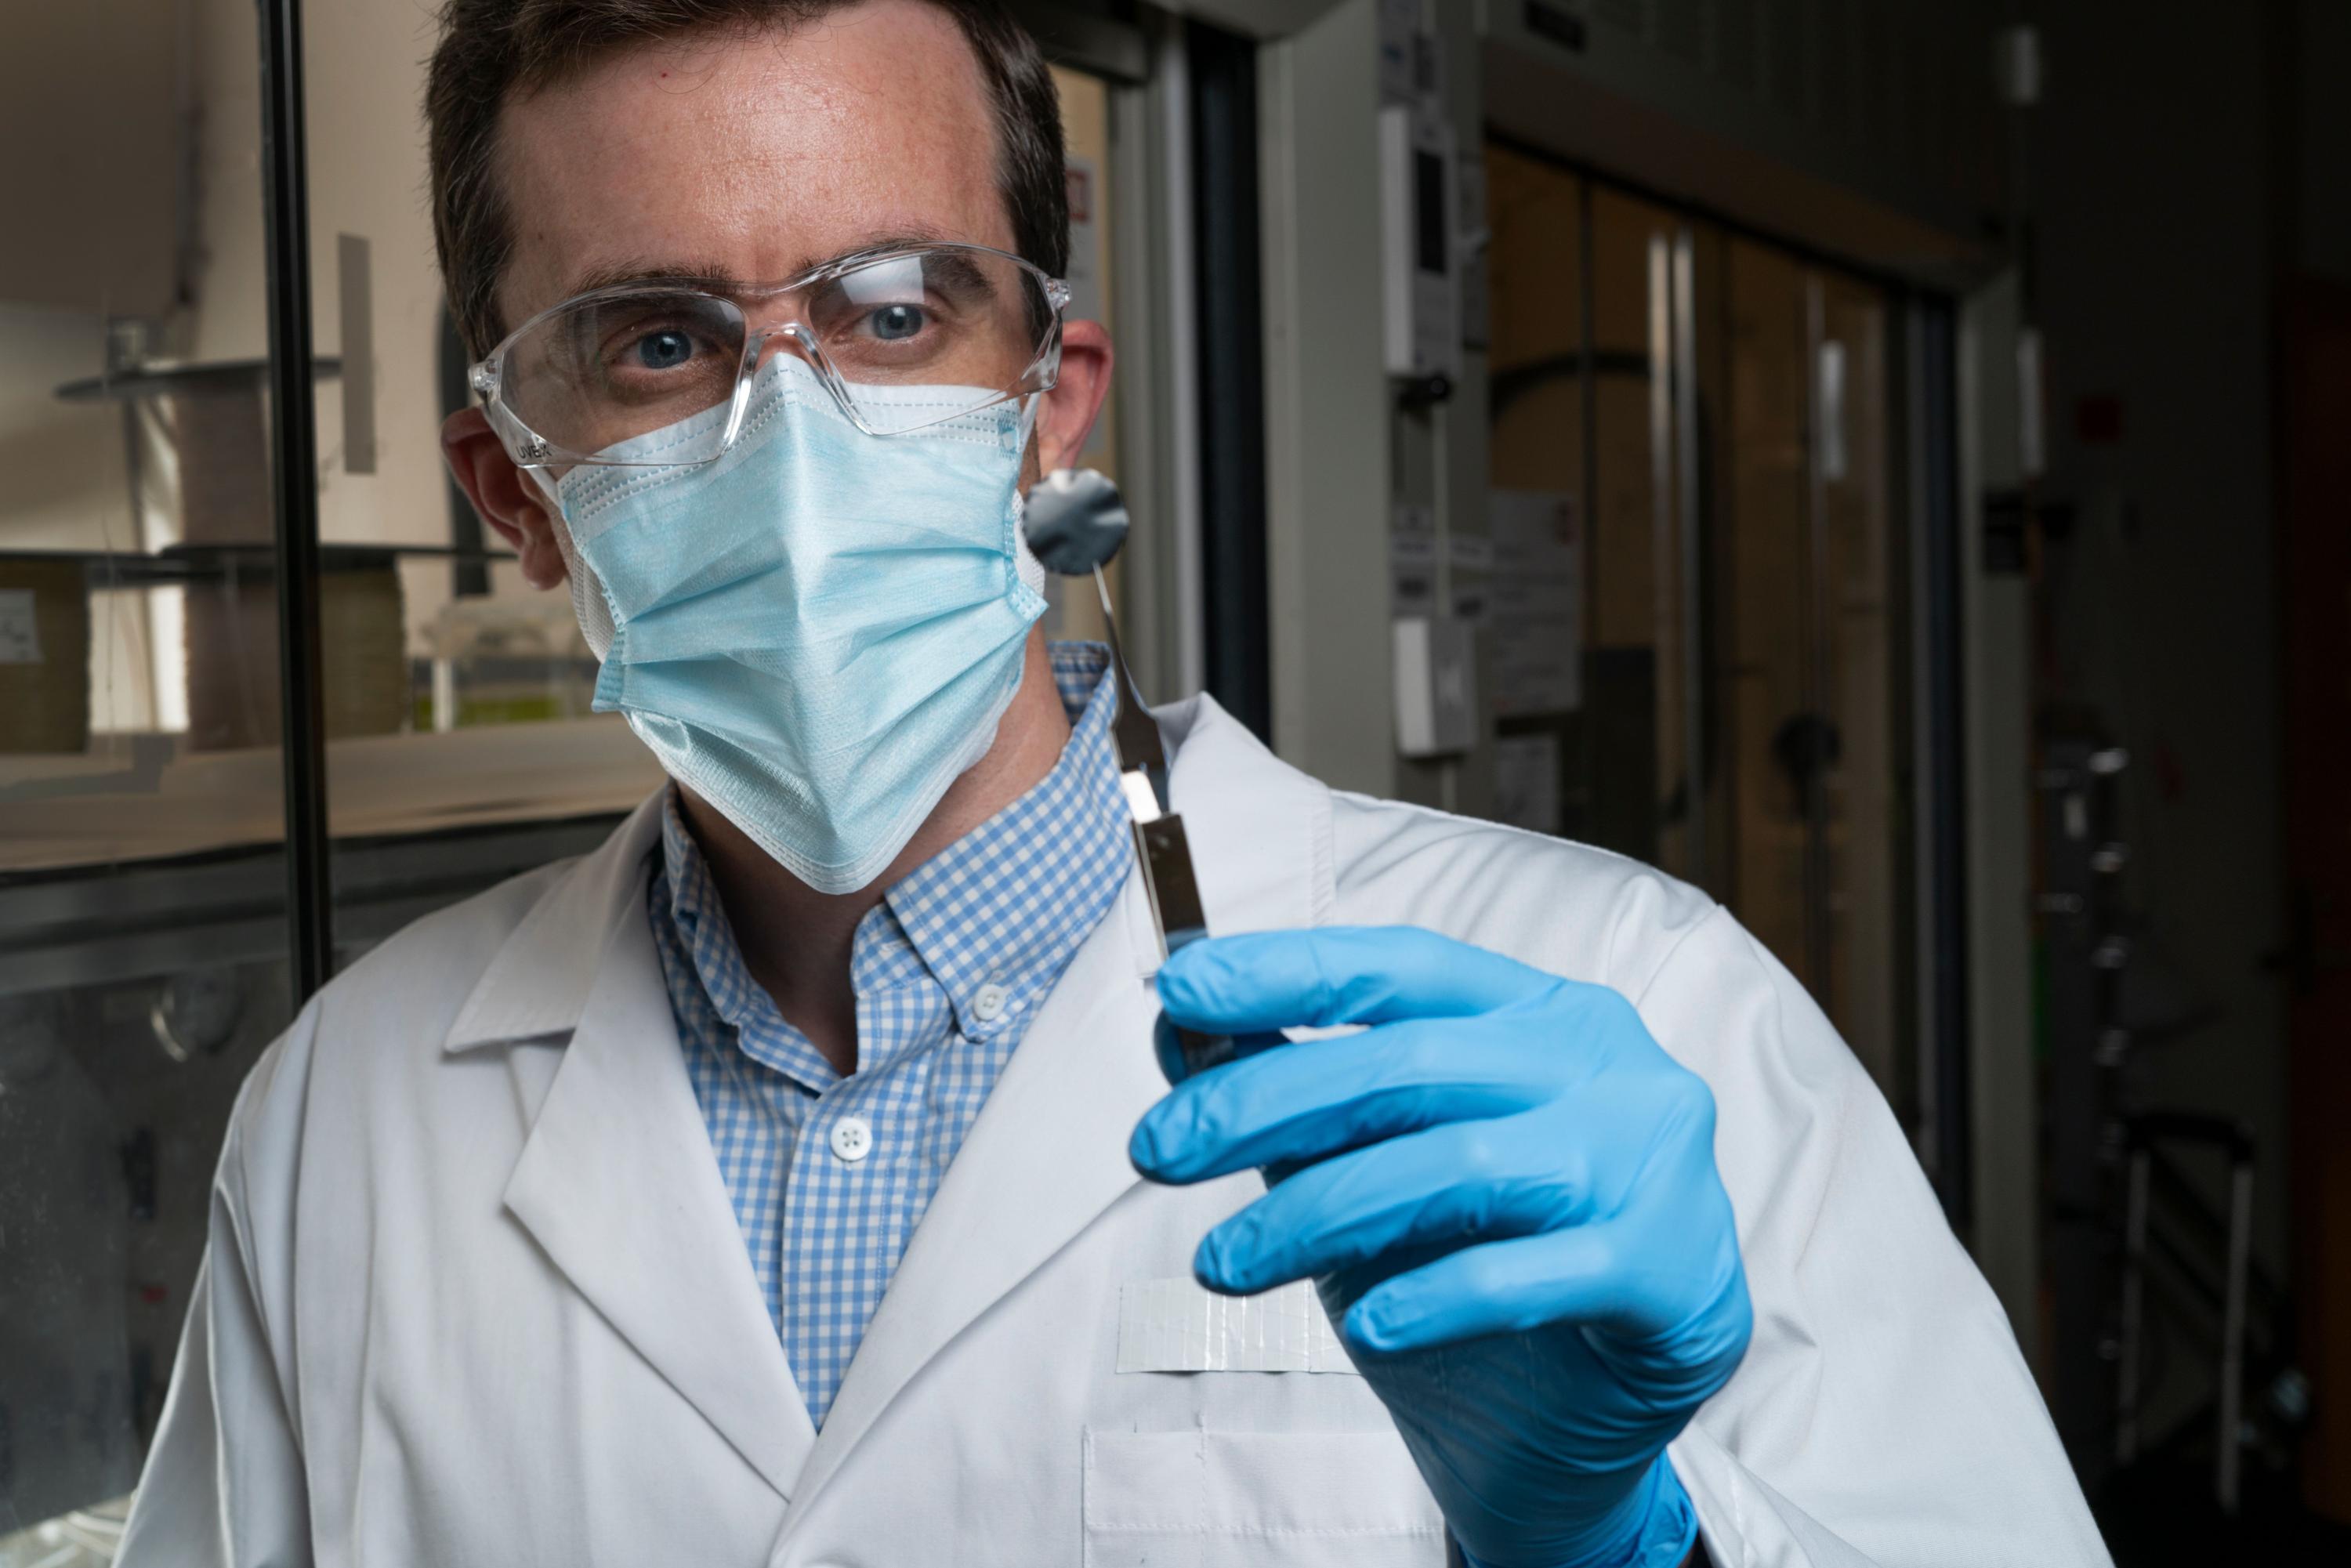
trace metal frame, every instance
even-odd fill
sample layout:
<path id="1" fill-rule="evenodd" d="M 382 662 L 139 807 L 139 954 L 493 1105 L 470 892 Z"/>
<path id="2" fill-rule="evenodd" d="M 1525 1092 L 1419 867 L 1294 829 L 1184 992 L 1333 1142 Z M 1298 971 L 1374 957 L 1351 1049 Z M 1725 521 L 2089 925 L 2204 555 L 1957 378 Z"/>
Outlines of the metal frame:
<path id="1" fill-rule="evenodd" d="M 1901 378 L 1907 389 L 1902 402 L 1904 478 L 1910 515 L 1910 727 L 1916 818 L 1912 834 L 1912 902 L 1919 913 L 1913 959 L 1917 1039 L 1917 1154 L 1954 1227 L 1966 1228 L 1973 1215 L 1968 998 L 1967 881 L 1962 806 L 1965 797 L 1965 713 L 1959 651 L 1962 531 L 1959 523 L 1956 311 L 1948 302 L 1914 297 L 1903 313 Z"/>
<path id="2" fill-rule="evenodd" d="M 1256 44 L 1196 21 L 1185 30 L 1190 84 L 1194 225 L 1197 259 L 1196 326 L 1198 370 L 1201 574 L 1217 591 L 1204 598 L 1205 686 L 1228 712 L 1264 739 L 1272 736 L 1265 416 L 1258 158 Z"/>
<path id="3" fill-rule="evenodd" d="M 306 131 L 299 0 L 264 0 L 260 6 L 261 150 L 277 575 L 288 942 L 295 1006 L 298 1009 L 332 974 L 334 947 L 323 703 L 316 414 L 312 386 L 312 340 Z"/>

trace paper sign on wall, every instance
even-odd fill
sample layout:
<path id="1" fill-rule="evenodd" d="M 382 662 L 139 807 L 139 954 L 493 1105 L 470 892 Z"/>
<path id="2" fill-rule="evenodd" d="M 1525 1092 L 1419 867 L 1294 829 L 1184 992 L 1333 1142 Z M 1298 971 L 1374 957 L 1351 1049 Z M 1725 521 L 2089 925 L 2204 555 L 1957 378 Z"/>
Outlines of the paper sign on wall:
<path id="1" fill-rule="evenodd" d="M 1481 537 L 1456 532 L 1447 534 L 1445 551 L 1455 617 L 1474 624 L 1483 625 L 1489 618 L 1491 578 L 1496 561 L 1491 540 Z"/>
<path id="2" fill-rule="evenodd" d="M 1394 508 L 1390 544 L 1390 560 L 1392 591 L 1391 610 L 1395 617 L 1428 615 L 1435 612 L 1437 554 L 1434 508 L 1424 504 L 1398 503 Z"/>
<path id="3" fill-rule="evenodd" d="M 1489 639 L 1492 651 L 1496 714 L 1505 716 L 1571 711 L 1581 706 L 1582 617 L 1580 510 L 1577 497 L 1566 493 L 1497 490 L 1491 494 L 1489 507 L 1493 570 Z"/>
<path id="4" fill-rule="evenodd" d="M 0 664 L 37 664 L 42 663 L 34 591 L 26 589 L 0 590 Z"/>

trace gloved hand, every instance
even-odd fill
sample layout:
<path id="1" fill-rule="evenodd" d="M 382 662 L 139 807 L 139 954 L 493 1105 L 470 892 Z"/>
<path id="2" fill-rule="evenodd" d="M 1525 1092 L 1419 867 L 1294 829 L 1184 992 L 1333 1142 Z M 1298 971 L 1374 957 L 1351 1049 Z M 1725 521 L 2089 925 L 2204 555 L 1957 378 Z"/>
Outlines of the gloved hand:
<path id="1" fill-rule="evenodd" d="M 1625 997 L 1604 987 L 1572 982 L 1420 929 L 1395 927 L 1302 930 L 1202 940 L 1171 956 L 1157 982 L 1166 1020 L 1241 1039 L 1249 1054 L 1180 1084 L 1137 1124 L 1130 1154 L 1145 1177 L 1184 1184 L 1261 1166 L 1274 1184 L 1267 1195 L 1209 1231 L 1196 1253 L 1195 1273 L 1210 1290 L 1247 1294 L 1310 1276 L 1363 1374 L 1388 1408 L 1463 1551 L 1480 1568 L 1589 1568 L 1679 1564 L 1696 1537 L 1693 1510 L 1661 1450 L 1739 1364 L 1752 1321 L 1729 1204 L 1713 1161 L 1714 1104 L 1707 1085 L 1664 1053 Z M 1289 1044 L 1270 1030 L 1343 1024 L 1373 1026 L 1354 1035 Z"/>

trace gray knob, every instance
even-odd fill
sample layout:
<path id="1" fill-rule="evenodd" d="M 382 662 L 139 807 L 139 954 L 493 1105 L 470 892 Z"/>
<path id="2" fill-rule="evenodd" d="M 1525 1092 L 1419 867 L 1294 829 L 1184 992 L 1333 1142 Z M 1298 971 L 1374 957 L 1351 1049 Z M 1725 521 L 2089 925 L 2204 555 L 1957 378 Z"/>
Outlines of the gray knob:
<path id="1" fill-rule="evenodd" d="M 1115 484 L 1097 470 L 1063 468 L 1045 476 L 1027 495 L 1023 515 L 1023 531 L 1029 549 L 1049 571 L 1066 576 L 1082 576 L 1109 562 L 1122 547 L 1129 528 L 1129 515 Z"/>

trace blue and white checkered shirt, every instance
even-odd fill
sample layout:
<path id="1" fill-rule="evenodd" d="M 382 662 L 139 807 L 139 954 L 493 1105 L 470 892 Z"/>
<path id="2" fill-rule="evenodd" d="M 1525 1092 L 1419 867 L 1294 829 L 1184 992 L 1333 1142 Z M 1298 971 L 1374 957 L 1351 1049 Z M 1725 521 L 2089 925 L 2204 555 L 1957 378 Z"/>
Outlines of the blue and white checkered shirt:
<path id="1" fill-rule="evenodd" d="M 858 1071 L 841 1077 L 751 977 L 672 787 L 664 810 L 664 872 L 651 878 L 651 919 L 691 1082 L 768 1309 L 812 1420 L 820 1427 L 850 1361 L 929 1201 L 1030 1019 L 1125 882 L 1132 852 L 1109 724 L 1116 695 L 1102 645 L 1061 643 L 1050 648 L 1053 676 L 1074 730 L 1055 768 L 1018 800 L 893 886 L 855 930 L 850 970 L 857 1002 Z M 852 1159 L 859 1139 L 836 1130 L 853 1117 L 870 1127 L 870 1143 Z"/>

